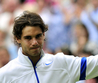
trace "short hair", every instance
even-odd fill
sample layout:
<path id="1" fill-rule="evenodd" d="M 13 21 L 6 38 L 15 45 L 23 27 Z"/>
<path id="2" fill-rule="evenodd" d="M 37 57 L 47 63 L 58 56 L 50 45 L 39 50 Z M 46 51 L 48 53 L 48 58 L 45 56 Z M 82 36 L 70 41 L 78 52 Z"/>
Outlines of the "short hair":
<path id="1" fill-rule="evenodd" d="M 20 46 L 17 42 L 16 39 L 17 37 L 17 39 L 21 39 L 22 31 L 24 28 L 24 27 L 29 26 L 39 26 L 41 28 L 42 32 L 46 32 L 48 29 L 48 27 L 44 22 L 40 16 L 40 15 L 37 14 L 29 11 L 24 11 L 23 14 L 15 18 L 14 23 L 13 30 L 14 40 L 15 44 L 18 44 Z"/>

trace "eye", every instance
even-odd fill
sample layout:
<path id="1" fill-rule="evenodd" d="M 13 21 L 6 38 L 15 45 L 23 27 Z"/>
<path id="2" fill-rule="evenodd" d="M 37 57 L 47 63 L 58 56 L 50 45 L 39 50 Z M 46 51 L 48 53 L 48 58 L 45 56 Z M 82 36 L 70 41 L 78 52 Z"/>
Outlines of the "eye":
<path id="1" fill-rule="evenodd" d="M 38 34 L 36 37 L 37 39 L 42 37 L 42 34 Z"/>
<path id="2" fill-rule="evenodd" d="M 29 40 L 33 38 L 30 36 L 25 36 L 24 38 Z"/>

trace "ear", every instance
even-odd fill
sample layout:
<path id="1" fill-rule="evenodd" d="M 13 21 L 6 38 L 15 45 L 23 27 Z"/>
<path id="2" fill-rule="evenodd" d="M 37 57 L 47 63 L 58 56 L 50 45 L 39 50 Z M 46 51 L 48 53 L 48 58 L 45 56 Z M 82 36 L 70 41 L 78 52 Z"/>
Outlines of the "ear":
<path id="1" fill-rule="evenodd" d="M 45 40 L 45 31 L 43 34 Z"/>
<path id="2" fill-rule="evenodd" d="M 43 34 L 44 41 L 46 41 L 45 35 L 45 31 Z"/>
<path id="3" fill-rule="evenodd" d="M 21 39 L 18 39 L 16 36 L 15 38 L 18 44 L 19 43 L 20 44 L 21 43 Z"/>
<path id="4" fill-rule="evenodd" d="M 43 36 L 45 36 L 45 32 L 44 31 Z"/>

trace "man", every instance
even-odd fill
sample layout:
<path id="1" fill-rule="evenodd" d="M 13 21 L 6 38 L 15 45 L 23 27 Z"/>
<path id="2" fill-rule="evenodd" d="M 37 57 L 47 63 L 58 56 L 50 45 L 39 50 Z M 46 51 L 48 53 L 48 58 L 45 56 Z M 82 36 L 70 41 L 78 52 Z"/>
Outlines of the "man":
<path id="1" fill-rule="evenodd" d="M 45 38 L 45 30 L 46 32 L 48 28 L 47 27 L 44 23 L 40 16 L 34 13 L 25 11 L 22 16 L 20 16 L 15 19 L 15 21 L 13 31 L 14 36 L 15 40 L 20 47 L 18 53 L 18 57 L 15 59 L 11 61 L 6 65 L 0 69 L 0 83 L 74 83 L 79 80 L 81 80 L 90 79 L 95 77 L 98 76 L 98 56 L 93 56 L 86 58 L 85 57 L 81 58 L 77 57 L 64 55 L 63 53 L 59 53 L 54 56 L 55 55 L 44 53 L 44 51 L 42 49 Z"/>

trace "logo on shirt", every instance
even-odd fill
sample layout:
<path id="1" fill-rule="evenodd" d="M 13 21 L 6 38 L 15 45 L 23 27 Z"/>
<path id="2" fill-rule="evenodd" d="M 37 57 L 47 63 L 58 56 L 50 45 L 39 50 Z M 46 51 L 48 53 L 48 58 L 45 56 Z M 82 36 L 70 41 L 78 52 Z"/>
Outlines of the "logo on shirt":
<path id="1" fill-rule="evenodd" d="M 47 65 L 47 66 L 53 63 L 53 61 L 49 61 L 44 64 Z"/>

